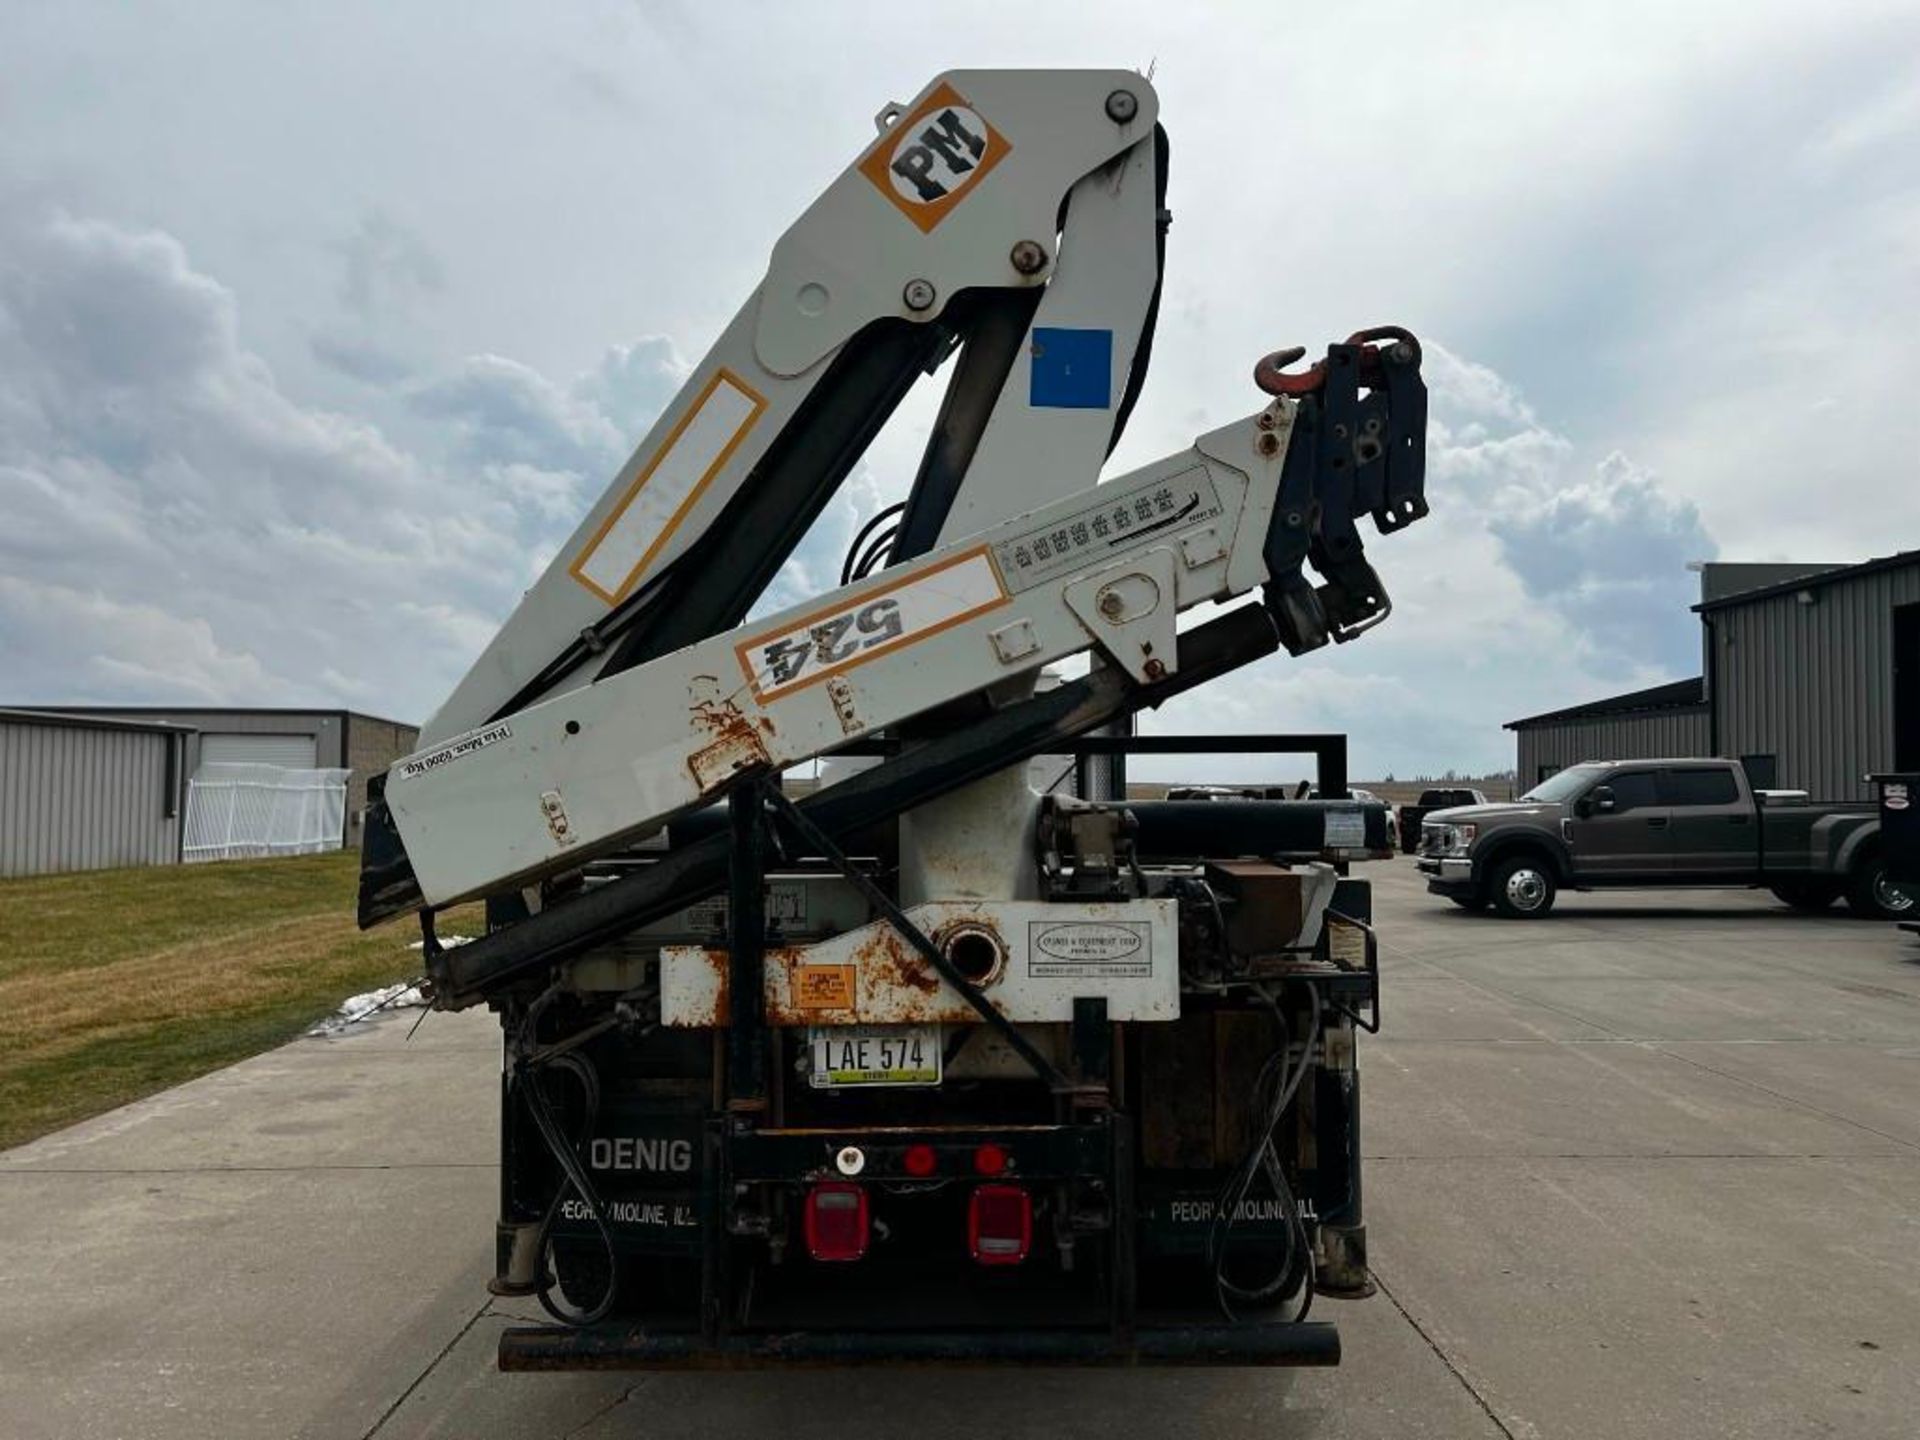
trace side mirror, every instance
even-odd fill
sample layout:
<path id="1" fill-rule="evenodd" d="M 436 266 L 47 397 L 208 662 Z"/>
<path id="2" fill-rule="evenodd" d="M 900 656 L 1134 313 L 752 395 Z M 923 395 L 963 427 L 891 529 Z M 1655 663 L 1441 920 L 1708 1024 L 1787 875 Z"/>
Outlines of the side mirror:
<path id="1" fill-rule="evenodd" d="M 1588 801 L 1593 810 L 1602 813 L 1612 813 L 1616 808 L 1616 798 L 1610 786 L 1599 785 L 1589 792 Z"/>

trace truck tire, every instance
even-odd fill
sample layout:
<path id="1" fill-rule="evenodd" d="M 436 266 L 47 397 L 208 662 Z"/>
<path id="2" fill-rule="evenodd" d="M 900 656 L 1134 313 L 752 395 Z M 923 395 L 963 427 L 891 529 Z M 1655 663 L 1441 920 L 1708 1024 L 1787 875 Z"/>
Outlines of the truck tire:
<path id="1" fill-rule="evenodd" d="M 1832 882 L 1816 880 L 1801 880 L 1780 883 L 1769 887 L 1773 895 L 1782 902 L 1798 910 L 1814 913 L 1827 911 L 1839 897 L 1840 887 Z"/>
<path id="2" fill-rule="evenodd" d="M 1525 853 L 1502 859 L 1493 866 L 1488 889 L 1492 905 L 1498 914 L 1510 919 L 1538 919 L 1548 914 L 1553 905 L 1557 889 L 1551 864 L 1542 856 Z"/>
<path id="3" fill-rule="evenodd" d="M 1880 920 L 1905 920 L 1913 917 L 1920 908 L 1913 893 L 1888 881 L 1885 862 L 1877 851 L 1866 854 L 1857 861 L 1850 874 L 1847 889 L 1847 899 L 1850 910 L 1861 917 Z"/>

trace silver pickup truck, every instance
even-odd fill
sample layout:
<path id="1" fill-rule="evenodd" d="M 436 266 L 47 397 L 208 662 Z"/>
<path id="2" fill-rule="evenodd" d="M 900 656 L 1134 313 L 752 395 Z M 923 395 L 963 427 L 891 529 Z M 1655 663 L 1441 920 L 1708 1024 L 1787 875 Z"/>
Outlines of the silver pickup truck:
<path id="1" fill-rule="evenodd" d="M 1810 802 L 1802 792 L 1752 790 L 1740 765 L 1715 758 L 1586 762 L 1559 772 L 1514 802 L 1456 807 L 1423 817 L 1417 863 L 1431 890 L 1468 909 L 1489 908 L 1513 919 L 1547 915 L 1559 889 L 1689 886 L 1764 887 L 1795 908 L 1823 911 L 1844 895 L 1855 912 L 1876 918 L 1906 918 L 1916 912 L 1915 896 L 1887 880 L 1874 804 Z"/>

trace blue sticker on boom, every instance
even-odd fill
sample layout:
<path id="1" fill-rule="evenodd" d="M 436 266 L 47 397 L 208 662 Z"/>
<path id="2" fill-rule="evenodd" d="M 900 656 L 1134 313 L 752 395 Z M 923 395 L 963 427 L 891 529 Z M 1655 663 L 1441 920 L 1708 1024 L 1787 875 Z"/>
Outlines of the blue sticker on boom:
<path id="1" fill-rule="evenodd" d="M 1029 404 L 1035 408 L 1111 409 L 1112 344 L 1113 336 L 1111 329 L 1036 328 L 1033 333 Z"/>

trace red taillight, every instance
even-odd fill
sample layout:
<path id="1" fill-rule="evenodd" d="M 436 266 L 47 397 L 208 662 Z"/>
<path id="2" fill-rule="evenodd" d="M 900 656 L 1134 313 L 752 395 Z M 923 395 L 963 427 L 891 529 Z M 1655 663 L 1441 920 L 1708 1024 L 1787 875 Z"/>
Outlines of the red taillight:
<path id="1" fill-rule="evenodd" d="M 978 1174 L 989 1177 L 996 1177 L 1007 1171 L 1008 1159 L 1006 1152 L 1000 1145 L 988 1142 L 977 1147 L 973 1158 L 974 1168 Z"/>
<path id="2" fill-rule="evenodd" d="M 814 1185 L 808 1192 L 804 1209 L 804 1234 L 809 1255 L 816 1261 L 857 1261 L 866 1253 L 870 1231 L 867 1193 L 861 1185 L 847 1183 L 828 1182 Z"/>
<path id="3" fill-rule="evenodd" d="M 937 1155 L 933 1146 L 923 1143 L 915 1143 L 906 1147 L 902 1159 L 902 1167 L 908 1175 L 918 1178 L 930 1177 L 937 1169 Z"/>
<path id="4" fill-rule="evenodd" d="M 1031 1243 L 1032 1215 L 1030 1196 L 1022 1187 L 1009 1185 L 988 1184 L 975 1187 L 970 1200 L 968 1223 L 969 1248 L 974 1260 L 983 1265 L 1008 1265 L 1021 1263 L 1028 1255 Z"/>

